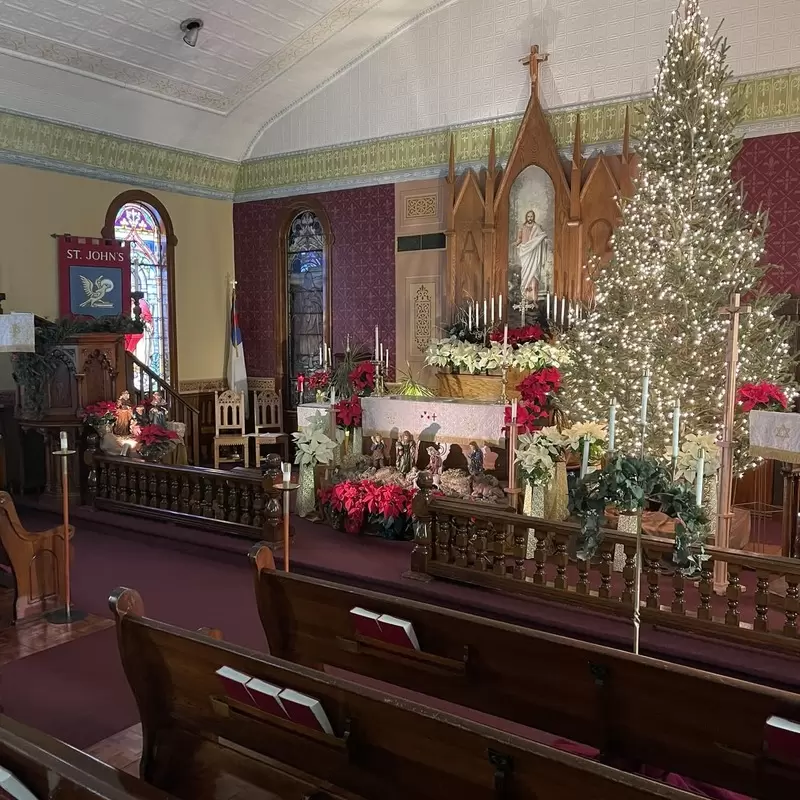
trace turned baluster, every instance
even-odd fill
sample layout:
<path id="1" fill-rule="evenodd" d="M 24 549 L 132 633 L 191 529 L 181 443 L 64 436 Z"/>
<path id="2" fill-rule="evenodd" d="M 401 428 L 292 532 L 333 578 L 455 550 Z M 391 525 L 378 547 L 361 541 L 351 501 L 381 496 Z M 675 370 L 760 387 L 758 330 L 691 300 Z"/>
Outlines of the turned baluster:
<path id="1" fill-rule="evenodd" d="M 143 469 L 138 474 L 138 479 L 139 501 L 140 505 L 149 505 L 149 495 L 148 491 L 149 487 L 149 477 L 146 471 Z"/>
<path id="2" fill-rule="evenodd" d="M 682 615 L 686 615 L 685 590 L 685 580 L 680 571 L 676 569 L 672 577 L 672 581 L 674 596 L 671 606 L 672 613 Z"/>
<path id="3" fill-rule="evenodd" d="M 436 560 L 437 554 L 434 544 L 436 535 L 436 518 L 430 509 L 430 499 L 434 486 L 433 477 L 429 471 L 423 471 L 418 474 L 416 483 L 418 490 L 412 501 L 412 513 L 414 536 L 414 544 L 411 554 L 409 576 L 418 578 L 422 580 L 428 580 L 427 575 L 429 561 Z M 447 558 L 443 559 L 447 563 Z"/>
<path id="4" fill-rule="evenodd" d="M 225 490 L 224 481 L 219 481 L 214 499 L 212 503 L 213 515 L 215 519 L 224 521 L 226 517 L 225 500 Z"/>
<path id="5" fill-rule="evenodd" d="M 513 578 L 517 580 L 525 580 L 526 574 L 526 569 L 525 565 L 527 550 L 527 544 L 528 528 L 515 526 L 513 529 L 514 551 L 514 557 Z"/>
<path id="6" fill-rule="evenodd" d="M 201 516 L 201 500 L 202 498 L 200 482 L 199 478 L 193 477 L 191 480 L 191 490 L 189 504 L 190 514 L 196 516 Z"/>
<path id="7" fill-rule="evenodd" d="M 623 548 L 625 559 L 622 573 L 624 584 L 621 599 L 622 604 L 633 606 L 634 602 L 635 589 L 635 585 L 637 577 L 636 552 L 636 545 L 626 544 Z M 613 560 L 613 549 L 612 552 L 611 550 Z"/>
<path id="8" fill-rule="evenodd" d="M 725 614 L 725 625 L 738 627 L 740 623 L 739 600 L 741 591 L 740 572 L 740 565 L 728 564 L 728 586 L 726 590 L 727 604 L 727 610 Z"/>
<path id="9" fill-rule="evenodd" d="M 798 626 L 797 622 L 800 605 L 798 587 L 798 581 L 790 579 L 787 575 L 786 579 L 787 583 L 786 596 L 784 607 L 785 617 L 785 622 L 783 628 L 783 634 L 792 637 L 797 637 L 798 633 Z"/>
<path id="10" fill-rule="evenodd" d="M 657 555 L 645 553 L 642 558 L 647 565 L 648 596 L 646 602 L 646 607 L 650 609 L 660 610 L 660 560 Z M 637 578 L 641 579 L 639 575 Z"/>
<path id="11" fill-rule="evenodd" d="M 228 501 L 228 512 L 227 521 L 234 523 L 239 523 L 239 489 L 235 484 L 230 486 Z M 263 526 L 263 515 L 261 518 L 261 524 L 258 525 L 259 528 Z M 262 498 L 262 504 L 263 502 L 263 496 L 259 491 L 259 494 Z"/>
<path id="12" fill-rule="evenodd" d="M 612 595 L 612 588 L 611 584 L 612 580 L 613 561 L 614 557 L 613 552 L 614 548 L 614 544 L 603 542 L 600 547 L 600 564 L 598 568 L 600 575 L 600 586 L 598 590 L 598 596 L 605 599 L 610 599 Z"/>
<path id="13" fill-rule="evenodd" d="M 698 589 L 700 597 L 700 604 L 697 610 L 697 618 L 701 620 L 711 621 L 712 617 L 711 601 L 713 590 L 712 580 L 713 574 L 713 559 L 711 558 L 703 562 L 701 568 L 701 578 L 698 585 Z"/>
<path id="14" fill-rule="evenodd" d="M 169 493 L 168 489 L 169 485 L 166 473 L 162 473 L 161 477 L 160 477 L 158 486 L 159 500 L 159 508 L 165 510 L 169 509 L 170 503 Z"/>
<path id="15" fill-rule="evenodd" d="M 452 531 L 449 517 L 445 516 L 434 519 L 434 529 L 436 556 L 436 560 L 446 564 L 450 563 L 451 559 L 451 539 Z"/>
<path id="16" fill-rule="evenodd" d="M 101 463 L 98 472 L 98 486 L 97 491 L 99 497 L 104 498 L 109 497 L 109 487 L 108 483 L 109 479 L 109 469 L 105 463 Z"/>
<path id="17" fill-rule="evenodd" d="M 201 515 L 205 518 L 212 518 L 214 513 L 213 509 L 214 487 L 213 479 L 203 477 L 201 480 L 202 485 L 201 500 Z"/>
<path id="18" fill-rule="evenodd" d="M 158 491 L 159 477 L 156 473 L 150 475 L 148 483 L 149 499 L 149 506 L 158 508 L 159 504 Z"/>
<path id="19" fill-rule="evenodd" d="M 109 498 L 116 501 L 119 497 L 118 491 L 119 479 L 119 469 L 114 465 L 109 468 Z"/>
<path id="20" fill-rule="evenodd" d="M 482 572 L 486 571 L 488 566 L 487 555 L 487 544 L 489 540 L 489 531 L 485 520 L 476 521 L 474 546 L 475 560 L 475 564 L 477 569 Z"/>
<path id="21" fill-rule="evenodd" d="M 547 532 L 536 529 L 531 529 L 536 539 L 536 545 L 534 553 L 535 572 L 533 578 L 534 585 L 546 585 L 547 578 L 546 575 L 546 548 Z"/>
<path id="22" fill-rule="evenodd" d="M 177 473 L 173 473 L 169 482 L 169 502 L 168 506 L 169 510 L 175 512 L 179 511 L 182 488 L 182 477 L 180 480 Z"/>
<path id="23" fill-rule="evenodd" d="M 126 468 L 126 481 L 128 488 L 128 502 L 131 504 L 138 504 L 138 471 L 133 468 Z"/>
<path id="24" fill-rule="evenodd" d="M 251 510 L 251 489 L 248 487 L 241 492 L 241 505 L 240 524 L 247 526 L 250 526 L 252 521 Z M 278 503 L 278 507 L 280 510 L 280 503 Z"/>
<path id="25" fill-rule="evenodd" d="M 589 581 L 590 561 L 579 558 L 577 560 L 578 581 L 576 587 L 576 592 L 578 595 L 587 596 L 590 594 L 590 585 Z"/>
<path id="26" fill-rule="evenodd" d="M 757 571 L 757 584 L 754 599 L 756 615 L 754 620 L 753 627 L 755 631 L 768 632 L 769 628 L 768 618 L 769 602 L 769 572 Z"/>
<path id="27" fill-rule="evenodd" d="M 493 535 L 493 560 L 492 571 L 494 575 L 506 577 L 506 559 L 505 550 L 506 540 L 505 527 L 500 525 L 496 526 L 492 525 Z"/>
<path id="28" fill-rule="evenodd" d="M 554 588 L 564 590 L 568 589 L 567 568 L 569 559 L 567 550 L 568 538 L 566 534 L 560 533 L 556 533 L 555 538 L 555 554 L 554 559 L 556 567 L 556 574 L 554 584 Z"/>
<path id="29" fill-rule="evenodd" d="M 468 518 L 458 517 L 454 519 L 455 532 L 455 541 L 454 545 L 455 553 L 455 565 L 458 567 L 467 567 L 467 555 L 468 531 Z"/>
<path id="30" fill-rule="evenodd" d="M 476 527 L 474 520 L 469 520 L 467 526 L 467 548 L 466 552 L 467 558 L 467 567 L 475 567 L 476 558 L 475 547 L 474 543 Z"/>
<path id="31" fill-rule="evenodd" d="M 181 475 L 175 478 L 175 491 L 173 504 L 178 506 L 172 510 L 177 510 L 185 514 L 189 513 L 190 482 L 185 476 Z"/>
<path id="32" fill-rule="evenodd" d="M 267 502 L 267 496 L 263 490 L 262 486 L 257 486 L 253 492 L 253 518 L 252 525 L 257 528 L 262 528 L 265 523 L 265 513 Z"/>

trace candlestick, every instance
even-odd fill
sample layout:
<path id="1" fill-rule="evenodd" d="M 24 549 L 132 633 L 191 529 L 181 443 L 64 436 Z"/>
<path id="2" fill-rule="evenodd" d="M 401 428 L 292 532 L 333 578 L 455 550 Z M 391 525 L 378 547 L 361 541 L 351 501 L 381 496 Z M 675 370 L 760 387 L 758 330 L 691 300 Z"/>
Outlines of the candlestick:
<path id="1" fill-rule="evenodd" d="M 608 436 L 608 449 L 610 453 L 613 453 L 615 446 L 615 433 L 616 407 L 616 398 L 612 399 L 609 411 Z"/>
<path id="2" fill-rule="evenodd" d="M 493 294 L 491 297 L 491 323 L 494 324 L 495 322 L 495 299 Z"/>
<path id="3" fill-rule="evenodd" d="M 640 425 L 646 425 L 647 419 L 647 409 L 649 396 L 650 368 L 646 368 L 642 377 L 642 399 L 641 404 Z"/>
<path id="4" fill-rule="evenodd" d="M 508 324 L 504 324 L 504 338 L 503 343 L 504 349 L 508 347 Z"/>
<path id="5" fill-rule="evenodd" d="M 697 460 L 696 469 L 696 479 L 695 496 L 697 506 L 701 506 L 703 498 L 703 487 L 705 463 L 705 454 L 703 449 L 701 449 Z"/>
<path id="6" fill-rule="evenodd" d="M 375 327 L 375 360 L 377 361 L 379 358 L 379 328 L 377 324 Z"/>
<path id="7" fill-rule="evenodd" d="M 284 483 L 289 483 L 291 480 L 292 466 L 291 462 L 282 462 L 282 471 L 283 479 Z"/>
<path id="8" fill-rule="evenodd" d="M 679 452 L 679 440 L 680 418 L 680 399 L 677 399 L 673 410 L 672 451 L 673 466 L 677 460 Z"/>
<path id="9" fill-rule="evenodd" d="M 580 477 L 583 478 L 586 474 L 588 470 L 589 455 L 590 447 L 590 440 L 588 436 L 584 437 L 583 446 L 582 459 L 580 471 Z"/>
<path id="10" fill-rule="evenodd" d="M 487 311 L 488 307 L 487 301 L 484 297 L 483 304 L 483 315 L 484 327 L 488 327 L 488 315 Z"/>
<path id="11" fill-rule="evenodd" d="M 470 303 L 468 306 L 468 330 L 472 331 L 472 306 Z"/>
<path id="12" fill-rule="evenodd" d="M 498 317 L 501 321 L 503 318 L 503 296 L 504 295 L 500 294 L 498 300 Z"/>

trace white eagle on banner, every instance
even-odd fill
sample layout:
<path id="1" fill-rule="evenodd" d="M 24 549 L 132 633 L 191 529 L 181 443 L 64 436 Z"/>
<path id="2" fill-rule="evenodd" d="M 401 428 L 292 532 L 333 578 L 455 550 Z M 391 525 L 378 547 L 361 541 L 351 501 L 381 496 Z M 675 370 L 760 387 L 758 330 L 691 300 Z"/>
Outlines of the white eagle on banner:
<path id="1" fill-rule="evenodd" d="M 114 289 L 114 285 L 113 281 L 103 276 L 98 277 L 93 283 L 90 279 L 83 275 L 79 276 L 87 299 L 79 305 L 80 307 L 103 308 L 112 308 L 114 304 L 103 299 L 107 293 Z"/>

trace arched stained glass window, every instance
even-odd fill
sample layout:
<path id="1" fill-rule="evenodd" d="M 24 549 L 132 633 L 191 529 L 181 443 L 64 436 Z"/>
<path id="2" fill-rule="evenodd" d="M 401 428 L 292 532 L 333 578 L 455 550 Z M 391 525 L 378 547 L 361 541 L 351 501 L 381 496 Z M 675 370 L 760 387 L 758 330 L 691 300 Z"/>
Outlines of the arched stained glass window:
<path id="1" fill-rule="evenodd" d="M 125 202 L 117 211 L 114 222 L 115 236 L 117 240 L 130 242 L 132 292 L 142 292 L 143 297 L 140 301 L 144 331 L 143 336 L 129 336 L 128 348 L 139 360 L 166 381 L 170 382 L 170 315 L 167 243 L 167 238 L 164 223 L 156 210 L 145 202 Z"/>
<path id="2" fill-rule="evenodd" d="M 319 367 L 320 355 L 324 334 L 325 282 L 325 236 L 323 227 L 319 219 L 312 211 L 303 210 L 292 219 L 287 240 L 287 299 L 288 321 L 287 352 L 288 376 L 290 381 L 300 374 L 309 374 Z M 293 397 L 294 391 L 287 395 Z"/>

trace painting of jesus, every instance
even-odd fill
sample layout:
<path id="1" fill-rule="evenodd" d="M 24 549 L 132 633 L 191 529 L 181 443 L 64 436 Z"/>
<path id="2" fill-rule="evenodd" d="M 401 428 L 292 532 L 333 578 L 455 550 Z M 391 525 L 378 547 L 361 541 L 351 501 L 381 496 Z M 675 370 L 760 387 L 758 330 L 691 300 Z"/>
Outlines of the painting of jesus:
<path id="1" fill-rule="evenodd" d="M 509 324 L 522 324 L 532 321 L 537 304 L 553 288 L 553 248 L 555 191 L 548 173 L 538 166 L 532 165 L 523 170 L 517 177 L 512 186 L 509 199 L 509 261 L 508 270 Z"/>

